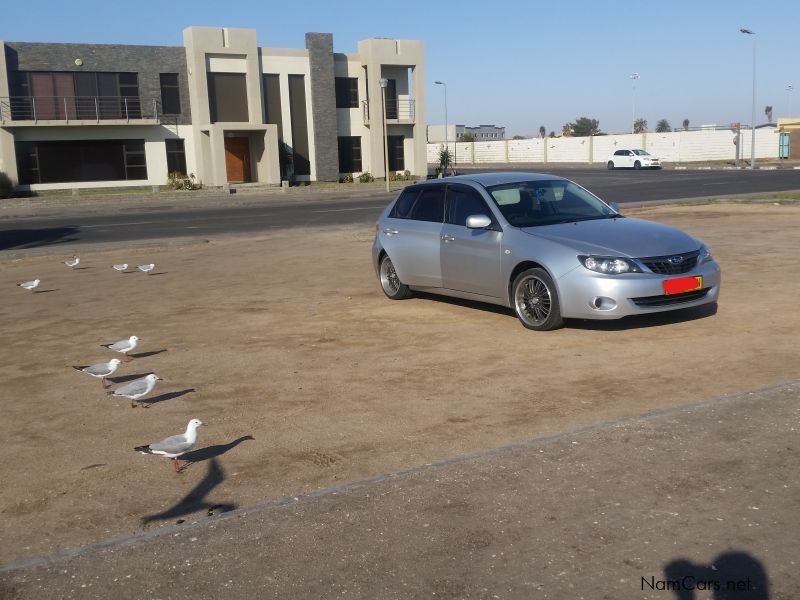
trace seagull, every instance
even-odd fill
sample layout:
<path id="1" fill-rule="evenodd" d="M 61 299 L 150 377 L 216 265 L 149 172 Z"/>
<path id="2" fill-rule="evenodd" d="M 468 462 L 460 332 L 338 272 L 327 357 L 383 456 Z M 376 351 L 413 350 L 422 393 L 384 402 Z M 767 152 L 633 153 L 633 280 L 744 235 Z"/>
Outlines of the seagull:
<path id="1" fill-rule="evenodd" d="M 41 280 L 37 278 L 31 281 L 24 282 L 16 285 L 27 290 L 33 290 L 37 287 L 38 287 L 41 281 Z"/>
<path id="2" fill-rule="evenodd" d="M 123 263 L 121 264 L 116 264 L 112 266 L 114 270 L 118 271 L 123 272 L 128 269 L 128 265 L 127 263 Z"/>
<path id="3" fill-rule="evenodd" d="M 172 459 L 173 467 L 176 473 L 180 473 L 181 469 L 178 457 L 188 452 L 195 446 L 197 439 L 197 428 L 204 423 L 198 419 L 194 418 L 188 422 L 186 430 L 183 434 L 174 435 L 152 444 L 135 447 L 134 450 L 145 454 L 155 454 L 164 456 Z"/>
<path id="4" fill-rule="evenodd" d="M 149 263 L 151 264 L 140 265 L 136 268 L 141 271 L 145 273 L 148 273 L 154 269 L 155 265 L 153 263 Z"/>
<path id="5" fill-rule="evenodd" d="M 133 351 L 137 346 L 139 339 L 138 337 L 134 335 L 127 339 L 108 344 L 101 344 L 101 346 L 123 354 L 127 363 L 130 359 L 128 353 Z"/>
<path id="6" fill-rule="evenodd" d="M 78 256 L 73 256 L 73 257 L 64 261 L 63 260 L 64 264 L 72 268 L 77 267 L 80 262 L 80 258 L 76 257 Z"/>
<path id="7" fill-rule="evenodd" d="M 138 399 L 152 392 L 158 380 L 162 379 L 155 374 L 151 373 L 144 377 L 130 382 L 112 391 L 107 394 L 119 397 L 125 397 L 130 399 L 132 408 L 136 408 Z"/>
<path id="8" fill-rule="evenodd" d="M 104 388 L 108 387 L 106 378 L 113 374 L 117 369 L 121 362 L 118 358 L 114 358 L 109 361 L 88 366 L 73 366 L 73 368 L 97 378 L 101 378 L 103 387 Z"/>

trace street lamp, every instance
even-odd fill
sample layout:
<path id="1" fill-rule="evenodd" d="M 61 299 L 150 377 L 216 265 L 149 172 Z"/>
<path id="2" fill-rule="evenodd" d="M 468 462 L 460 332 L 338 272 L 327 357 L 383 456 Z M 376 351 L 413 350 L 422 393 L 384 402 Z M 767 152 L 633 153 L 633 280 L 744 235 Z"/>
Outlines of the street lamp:
<path id="1" fill-rule="evenodd" d="M 751 160 L 750 169 L 754 169 L 755 155 L 755 125 L 756 103 L 756 41 L 755 34 L 753 31 L 746 28 L 740 28 L 740 33 L 753 36 L 753 65 L 752 88 L 752 102 L 751 125 Z"/>
<path id="2" fill-rule="evenodd" d="M 384 162 L 386 192 L 390 192 L 389 181 L 388 142 L 387 124 L 386 109 L 386 89 L 388 85 L 388 79 L 382 78 L 378 81 L 382 90 L 382 108 L 383 130 Z"/>
<path id="3" fill-rule="evenodd" d="M 790 83 L 785 89 L 785 91 L 789 92 L 789 104 L 788 108 L 789 116 L 792 117 L 794 116 L 793 101 L 793 96 L 794 86 Z"/>
<path id="4" fill-rule="evenodd" d="M 640 79 L 639 73 L 635 72 L 628 77 L 633 81 L 633 97 L 632 120 L 632 125 L 631 134 L 635 133 L 635 99 L 636 85 L 636 81 Z"/>
<path id="5" fill-rule="evenodd" d="M 445 118 L 445 139 L 447 154 L 449 158 L 449 129 L 448 125 L 447 96 L 447 86 L 445 82 L 439 81 L 435 81 L 434 84 L 444 86 L 444 96 Z M 452 164 L 451 167 L 452 170 Z"/>

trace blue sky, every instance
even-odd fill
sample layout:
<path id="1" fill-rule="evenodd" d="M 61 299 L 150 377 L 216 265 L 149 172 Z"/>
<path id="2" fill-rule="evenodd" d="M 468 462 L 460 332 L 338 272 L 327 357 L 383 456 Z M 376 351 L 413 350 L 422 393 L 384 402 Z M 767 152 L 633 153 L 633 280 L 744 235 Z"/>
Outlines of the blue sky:
<path id="1" fill-rule="evenodd" d="M 118 2 L 111 0 L 28 0 L 4 3 L 0 40 L 23 41 L 182 45 L 181 29 L 193 25 L 257 28 L 260 46 L 303 47 L 305 31 L 332 32 L 336 51 L 354 52 L 358 40 L 374 36 L 424 40 L 426 44 L 427 111 L 429 124 L 444 122 L 444 98 L 441 86 L 432 85 L 438 79 L 447 82 L 449 122 L 506 125 L 508 134 L 535 134 L 542 125 L 559 133 L 563 124 L 583 115 L 598 119 L 602 130 L 609 133 L 626 131 L 630 127 L 633 99 L 630 73 L 640 72 L 636 93 L 636 115 L 646 118 L 651 129 L 664 117 L 676 128 L 687 117 L 693 125 L 751 121 L 752 39 L 738 32 L 744 25 L 757 33 L 757 123 L 765 122 L 764 106 L 774 106 L 774 118 L 800 112 L 800 1 L 782 0 L 759 4 L 750 0 L 598 1 L 464 1 L 460 2 L 404 0 L 397 2 L 332 1 L 192 0 Z"/>

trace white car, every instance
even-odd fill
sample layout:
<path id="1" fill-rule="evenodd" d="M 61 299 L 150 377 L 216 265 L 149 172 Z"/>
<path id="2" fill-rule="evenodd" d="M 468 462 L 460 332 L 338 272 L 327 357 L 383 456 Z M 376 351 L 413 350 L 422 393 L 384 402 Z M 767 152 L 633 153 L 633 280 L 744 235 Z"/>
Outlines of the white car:
<path id="1" fill-rule="evenodd" d="M 660 159 L 653 156 L 644 150 L 640 149 L 618 149 L 613 155 L 608 158 L 607 167 L 610 171 L 616 168 L 631 168 L 635 169 L 648 168 L 661 169 Z"/>

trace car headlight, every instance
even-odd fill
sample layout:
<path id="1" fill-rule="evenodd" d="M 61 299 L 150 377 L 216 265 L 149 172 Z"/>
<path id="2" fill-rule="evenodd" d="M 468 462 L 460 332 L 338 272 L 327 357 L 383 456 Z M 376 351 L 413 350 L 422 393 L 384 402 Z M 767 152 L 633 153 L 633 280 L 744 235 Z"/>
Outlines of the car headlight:
<path id="1" fill-rule="evenodd" d="M 578 259 L 583 266 L 592 271 L 607 274 L 618 274 L 635 272 L 639 273 L 644 272 L 631 260 L 626 258 L 590 255 L 579 255 Z"/>
<path id="2" fill-rule="evenodd" d="M 713 260 L 713 256 L 709 248 L 704 245 L 700 251 L 700 264 L 704 264 Z"/>

